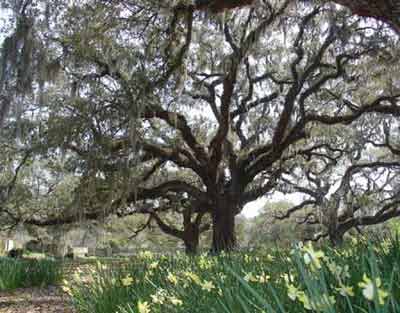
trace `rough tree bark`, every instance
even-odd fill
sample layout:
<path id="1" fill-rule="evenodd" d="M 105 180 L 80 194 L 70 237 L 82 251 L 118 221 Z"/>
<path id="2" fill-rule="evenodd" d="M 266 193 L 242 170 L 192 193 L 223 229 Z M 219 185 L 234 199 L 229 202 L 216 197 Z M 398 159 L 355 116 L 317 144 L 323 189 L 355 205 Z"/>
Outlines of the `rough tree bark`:
<path id="1" fill-rule="evenodd" d="M 228 9 L 235 9 L 233 8 L 241 7 L 253 4 L 254 0 L 222 0 L 224 1 L 218 0 L 196 0 L 195 2 L 195 6 L 197 10 L 209 10 L 216 13 L 221 12 Z"/>
<path id="2" fill-rule="evenodd" d="M 199 244 L 200 235 L 200 231 L 198 227 L 192 223 L 189 223 L 191 224 L 185 226 L 183 237 L 184 244 L 185 246 L 185 250 L 186 254 L 192 255 L 197 253 Z"/>
<path id="3" fill-rule="evenodd" d="M 219 197 L 216 203 L 216 208 L 212 211 L 213 233 L 211 252 L 216 253 L 220 251 L 232 251 L 236 246 L 235 221 L 235 217 L 237 209 L 230 200 L 226 197 Z"/>
<path id="4" fill-rule="evenodd" d="M 330 233 L 329 231 L 328 237 L 331 244 L 335 247 L 340 246 L 343 244 L 344 240 L 344 233 L 338 229 L 335 230 Z"/>

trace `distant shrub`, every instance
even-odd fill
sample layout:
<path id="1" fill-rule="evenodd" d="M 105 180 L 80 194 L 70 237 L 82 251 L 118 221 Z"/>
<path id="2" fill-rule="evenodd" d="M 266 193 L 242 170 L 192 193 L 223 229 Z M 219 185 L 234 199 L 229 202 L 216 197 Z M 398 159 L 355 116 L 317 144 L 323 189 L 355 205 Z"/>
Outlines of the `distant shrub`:
<path id="1" fill-rule="evenodd" d="M 8 252 L 8 257 L 13 258 L 22 258 L 24 253 L 23 249 L 13 249 Z"/>

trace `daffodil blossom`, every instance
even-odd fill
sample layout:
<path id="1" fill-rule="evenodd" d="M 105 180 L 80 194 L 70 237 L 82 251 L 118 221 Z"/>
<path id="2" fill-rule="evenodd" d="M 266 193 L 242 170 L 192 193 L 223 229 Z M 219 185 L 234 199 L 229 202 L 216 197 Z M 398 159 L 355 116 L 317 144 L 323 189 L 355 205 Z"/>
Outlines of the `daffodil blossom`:
<path id="1" fill-rule="evenodd" d="M 304 251 L 304 255 L 303 257 L 306 265 L 310 265 L 311 269 L 320 269 L 321 267 L 321 260 L 325 258 L 324 252 L 320 251 L 315 251 L 310 242 L 309 244 L 305 246 L 302 250 Z"/>
<path id="2" fill-rule="evenodd" d="M 288 293 L 288 297 L 293 301 L 300 297 L 304 294 L 304 292 L 300 290 L 292 284 L 287 284 Z"/>
<path id="3" fill-rule="evenodd" d="M 140 299 L 137 304 L 138 312 L 141 313 L 151 313 L 150 306 L 147 301 L 143 302 Z"/>
<path id="4" fill-rule="evenodd" d="M 122 281 L 122 285 L 126 287 L 130 286 L 131 284 L 132 286 L 133 281 L 134 281 L 130 274 L 129 273 L 126 277 L 121 280 Z"/>
<path id="5" fill-rule="evenodd" d="M 178 278 L 173 274 L 169 272 L 168 271 L 167 280 L 170 282 L 175 285 L 178 283 Z"/>
<path id="6" fill-rule="evenodd" d="M 354 295 L 353 287 L 347 286 L 341 284 L 338 288 L 334 288 L 339 292 L 339 294 L 345 297 L 353 297 Z"/>
<path id="7" fill-rule="evenodd" d="M 172 304 L 176 306 L 180 306 L 183 305 L 183 301 L 179 299 L 174 296 L 171 296 L 173 297 L 169 297 L 171 298 L 169 299 Z"/>
<path id="8" fill-rule="evenodd" d="M 378 301 L 380 305 L 384 305 L 385 301 L 385 298 L 389 295 L 387 292 L 380 288 L 382 284 L 380 278 L 376 278 L 374 282 L 365 274 L 363 276 L 363 281 L 358 284 L 362 289 L 362 293 L 365 298 L 370 301 L 373 301 L 375 296 L 379 297 L 378 298 Z"/>
<path id="9" fill-rule="evenodd" d="M 201 286 L 202 290 L 208 291 L 209 292 L 216 288 L 215 287 L 213 283 L 213 282 L 205 280 L 202 284 Z"/>

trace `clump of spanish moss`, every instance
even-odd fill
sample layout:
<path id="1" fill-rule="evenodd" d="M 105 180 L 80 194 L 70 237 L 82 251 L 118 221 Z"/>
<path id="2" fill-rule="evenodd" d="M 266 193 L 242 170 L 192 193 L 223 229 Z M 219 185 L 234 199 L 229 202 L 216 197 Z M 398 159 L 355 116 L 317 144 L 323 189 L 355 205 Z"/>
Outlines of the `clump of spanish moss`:
<path id="1" fill-rule="evenodd" d="M 15 31 L 3 41 L 0 51 L 0 127 L 2 126 L 5 119 L 9 112 L 12 111 L 16 113 L 18 120 L 18 116 L 22 111 L 20 105 L 24 97 L 29 94 L 32 94 L 34 83 L 37 82 L 39 87 L 39 92 L 43 93 L 45 82 L 54 80 L 60 68 L 59 62 L 49 59 L 46 53 L 46 44 L 37 36 L 35 36 L 35 18 L 28 16 L 25 13 L 18 16 Z"/>

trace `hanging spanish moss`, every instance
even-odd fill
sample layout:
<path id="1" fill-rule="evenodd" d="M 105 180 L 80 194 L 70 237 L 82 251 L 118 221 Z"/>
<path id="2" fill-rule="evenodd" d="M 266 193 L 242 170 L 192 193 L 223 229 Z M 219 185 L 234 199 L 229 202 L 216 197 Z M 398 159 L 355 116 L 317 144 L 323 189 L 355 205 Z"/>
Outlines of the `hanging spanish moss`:
<path id="1" fill-rule="evenodd" d="M 34 83 L 38 83 L 39 91 L 39 101 L 43 100 L 44 87 L 46 82 L 53 81 L 59 72 L 60 66 L 58 60 L 50 60 L 46 52 L 48 43 L 42 41 L 35 31 L 35 19 L 32 15 L 27 13 L 29 5 L 27 4 L 22 11 L 18 10 L 14 12 L 16 20 L 16 24 L 14 32 L 4 40 L 0 48 L 0 128 L 2 127 L 7 116 L 12 113 L 18 121 L 20 117 L 19 114 L 23 113 L 23 105 L 25 97 L 33 94 Z M 46 6 L 46 12 L 49 10 Z M 20 103 L 21 107 L 17 107 Z"/>

